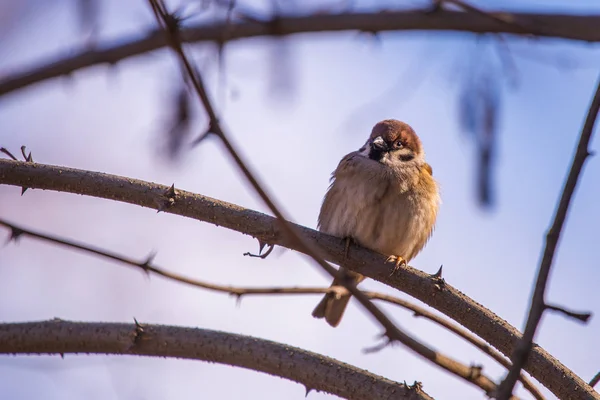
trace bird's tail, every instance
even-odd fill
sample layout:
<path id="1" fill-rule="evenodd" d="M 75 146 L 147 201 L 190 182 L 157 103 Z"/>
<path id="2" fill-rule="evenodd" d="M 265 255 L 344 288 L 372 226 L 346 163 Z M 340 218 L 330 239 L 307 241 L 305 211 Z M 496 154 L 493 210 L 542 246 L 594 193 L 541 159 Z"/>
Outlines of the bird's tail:
<path id="1" fill-rule="evenodd" d="M 332 293 L 327 293 L 312 312 L 312 316 L 316 318 L 325 318 L 328 324 L 335 328 L 339 324 L 351 297 L 351 294 L 344 294 L 340 295 L 334 292 Z M 354 278 L 355 283 L 358 283 L 364 279 L 364 276 L 347 271 L 347 273 Z M 335 279 L 331 285 L 332 286 L 336 286 L 340 285 L 339 281 Z"/>

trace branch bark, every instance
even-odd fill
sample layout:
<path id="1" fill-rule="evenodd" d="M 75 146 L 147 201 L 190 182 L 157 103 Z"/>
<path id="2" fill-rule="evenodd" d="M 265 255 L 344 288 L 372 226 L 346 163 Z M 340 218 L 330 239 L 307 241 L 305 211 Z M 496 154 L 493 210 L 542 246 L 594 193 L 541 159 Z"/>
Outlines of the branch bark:
<path id="1" fill-rule="evenodd" d="M 231 365 L 266 373 L 303 384 L 309 390 L 325 391 L 344 398 L 360 400 L 378 399 L 433 400 L 418 385 L 408 386 L 385 378 L 325 356 L 287 345 L 262 339 L 230 333 L 201 329 L 170 326 L 115 323 L 90 323 L 55 320 L 50 321 L 0 324 L 0 354 L 59 354 L 72 353 L 123 354 L 192 359 Z"/>
<path id="2" fill-rule="evenodd" d="M 393 31 L 452 31 L 478 33 L 498 33 L 523 34 L 524 27 L 530 27 L 530 32 L 538 36 L 590 42 L 600 42 L 600 15 L 575 15 L 497 12 L 489 11 L 487 16 L 467 12 L 451 11 L 441 9 L 431 13 L 426 10 L 392 11 L 376 13 L 350 13 L 292 16 L 282 16 L 262 22 L 258 21 L 229 21 L 198 25 L 182 29 L 181 34 L 182 41 L 189 43 L 211 42 L 216 43 L 259 37 L 276 37 L 307 33 L 354 31 L 374 33 Z M 78 70 L 101 64 L 113 65 L 125 59 L 154 51 L 167 46 L 164 34 L 159 30 L 154 30 L 143 36 L 100 45 L 96 49 L 83 51 L 75 55 L 63 56 L 41 61 L 36 66 L 0 80 L 0 96 L 40 82 L 71 74 Z M 489 18 L 489 14 L 501 16 L 501 20 Z M 501 21 L 512 21 L 512 24 Z"/>
<path id="3" fill-rule="evenodd" d="M 59 191 L 110 199 L 146 207 L 211 223 L 252 236 L 265 243 L 278 245 L 300 251 L 289 238 L 283 235 L 276 218 L 240 206 L 181 190 L 172 190 L 164 185 L 101 173 L 35 163 L 0 159 L 0 184 Z M 519 331 L 496 315 L 448 284 L 441 286 L 430 275 L 409 266 L 400 269 L 390 277 L 389 267 L 385 262 L 386 257 L 364 248 L 351 246 L 349 257 L 345 259 L 345 246 L 341 239 L 295 224 L 295 228 L 309 242 L 322 250 L 327 260 L 338 264 L 343 263 L 345 268 L 379 281 L 422 301 L 440 311 L 482 338 L 504 354 L 510 356 L 522 335 Z M 535 344 L 524 369 L 559 398 L 580 399 L 600 399 L 600 395 L 578 376 L 540 347 Z"/>

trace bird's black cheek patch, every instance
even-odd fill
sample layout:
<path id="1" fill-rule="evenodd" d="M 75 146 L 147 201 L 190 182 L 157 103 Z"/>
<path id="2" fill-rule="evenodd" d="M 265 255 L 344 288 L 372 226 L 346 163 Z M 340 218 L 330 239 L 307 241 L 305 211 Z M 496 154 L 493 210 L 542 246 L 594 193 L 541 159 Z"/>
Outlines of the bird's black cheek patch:
<path id="1" fill-rule="evenodd" d="M 380 161 L 382 159 L 383 155 L 384 152 L 379 150 L 373 149 L 371 149 L 369 153 L 369 158 L 376 161 Z"/>
<path id="2" fill-rule="evenodd" d="M 398 158 L 402 161 L 406 162 L 407 161 L 413 160 L 415 156 L 411 153 L 407 154 L 400 154 Z"/>

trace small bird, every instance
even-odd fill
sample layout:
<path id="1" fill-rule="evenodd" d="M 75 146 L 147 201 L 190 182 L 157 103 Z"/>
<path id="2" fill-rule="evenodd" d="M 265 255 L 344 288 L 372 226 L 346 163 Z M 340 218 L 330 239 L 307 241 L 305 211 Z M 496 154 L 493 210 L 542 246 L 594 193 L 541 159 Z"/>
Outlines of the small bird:
<path id="1" fill-rule="evenodd" d="M 332 182 L 324 198 L 318 219 L 319 231 L 346 239 L 346 252 L 351 239 L 358 244 L 388 256 L 387 262 L 395 262 L 395 270 L 415 257 L 425 245 L 432 235 L 440 202 L 438 186 L 432 175 L 432 168 L 425 160 L 425 155 L 420 139 L 408 124 L 394 119 L 387 119 L 376 124 L 365 144 L 357 151 L 352 152 L 343 157 L 331 178 Z M 327 293 L 311 314 L 317 318 L 324 318 L 333 327 L 338 325 L 352 295 L 346 294 Z M 362 275 L 349 271 L 345 271 L 357 284 L 366 278 Z M 335 279 L 331 286 L 340 285 Z"/>

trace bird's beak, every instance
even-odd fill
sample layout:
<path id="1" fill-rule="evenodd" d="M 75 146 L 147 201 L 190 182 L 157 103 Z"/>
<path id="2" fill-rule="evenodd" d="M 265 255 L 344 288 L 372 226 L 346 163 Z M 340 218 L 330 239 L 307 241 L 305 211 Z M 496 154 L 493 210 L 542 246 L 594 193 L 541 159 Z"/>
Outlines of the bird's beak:
<path id="1" fill-rule="evenodd" d="M 372 149 L 377 151 L 380 152 L 387 152 L 388 150 L 388 146 L 381 136 L 377 136 L 379 137 L 374 138 L 372 142 Z"/>
<path id="2" fill-rule="evenodd" d="M 385 141 L 380 135 L 372 140 L 369 154 L 369 158 L 376 161 L 381 161 L 383 158 L 385 153 L 389 152 L 389 147 Z"/>

